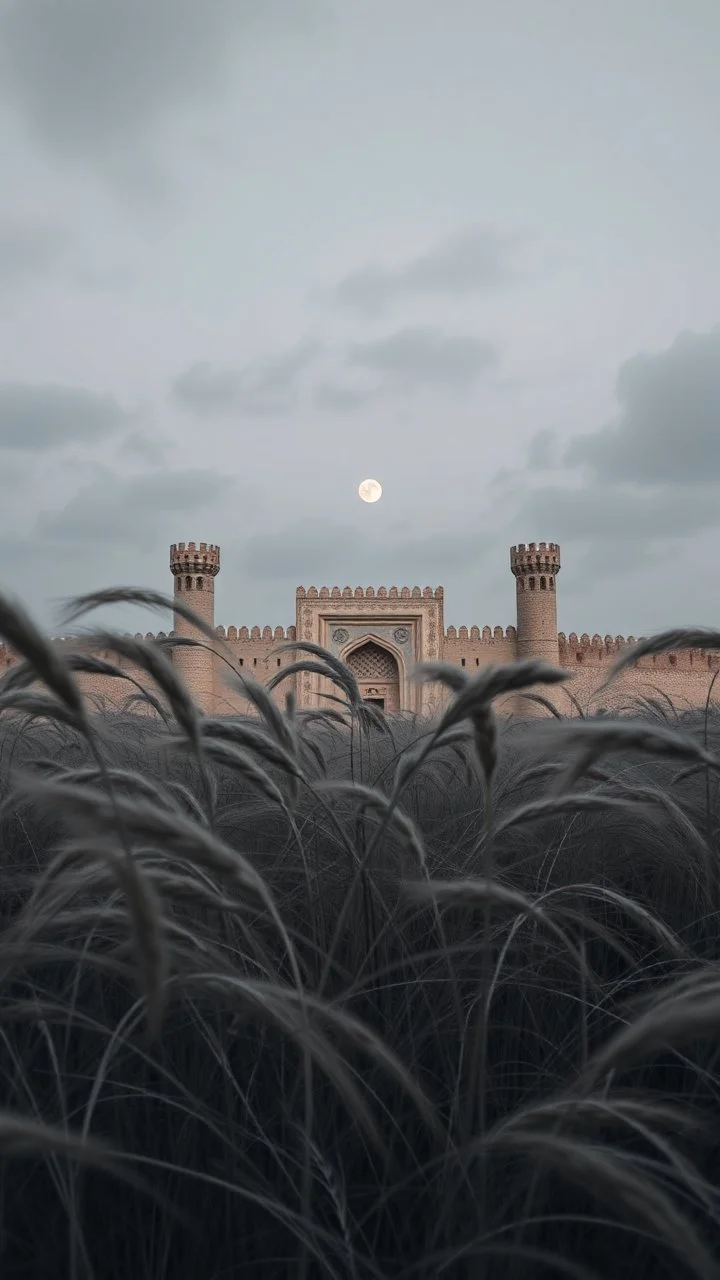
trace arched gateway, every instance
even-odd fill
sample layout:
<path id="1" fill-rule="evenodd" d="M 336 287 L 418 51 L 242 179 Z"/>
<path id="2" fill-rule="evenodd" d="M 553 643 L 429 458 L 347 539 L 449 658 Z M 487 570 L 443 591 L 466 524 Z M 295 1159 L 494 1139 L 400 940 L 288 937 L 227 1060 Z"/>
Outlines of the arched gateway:
<path id="1" fill-rule="evenodd" d="M 347 664 L 353 672 L 358 682 L 363 700 L 379 706 L 385 711 L 391 713 L 400 711 L 400 681 L 398 665 L 392 653 L 374 641 L 370 640 L 353 650 L 346 659 Z"/>

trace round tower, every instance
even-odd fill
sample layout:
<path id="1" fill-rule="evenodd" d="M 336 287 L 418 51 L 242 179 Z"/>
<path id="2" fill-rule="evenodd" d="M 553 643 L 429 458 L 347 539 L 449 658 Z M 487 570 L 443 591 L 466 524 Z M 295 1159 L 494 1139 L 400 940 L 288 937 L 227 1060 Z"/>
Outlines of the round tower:
<path id="1" fill-rule="evenodd" d="M 187 542 L 181 542 L 170 546 L 170 570 L 174 578 L 174 599 L 185 603 L 200 618 L 214 630 L 214 582 L 220 568 L 220 547 L 214 544 Z M 208 714 L 213 712 L 215 695 L 215 657 L 209 649 L 184 646 L 173 650 L 173 660 L 199 707 Z M 174 631 L 177 636 L 197 638 L 206 646 L 212 643 L 188 621 L 176 612 L 174 616 Z"/>
<path id="2" fill-rule="evenodd" d="M 559 661 L 557 618 L 556 577 L 560 569 L 560 547 L 557 543 L 533 542 L 510 547 L 510 568 L 516 580 L 517 636 L 517 658 L 540 657 L 557 666 Z"/>

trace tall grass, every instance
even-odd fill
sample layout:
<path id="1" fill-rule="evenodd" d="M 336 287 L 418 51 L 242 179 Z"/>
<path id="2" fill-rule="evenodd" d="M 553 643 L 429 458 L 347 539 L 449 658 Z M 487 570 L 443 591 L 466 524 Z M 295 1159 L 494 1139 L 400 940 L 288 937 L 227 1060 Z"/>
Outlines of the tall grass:
<path id="1" fill-rule="evenodd" d="M 450 702 L 439 721 L 385 716 L 363 705 L 351 672 L 312 645 L 296 662 L 333 678 L 337 698 L 321 711 L 277 707 L 263 687 L 228 669 L 255 707 L 254 717 L 205 718 L 193 705 L 164 646 L 90 630 L 77 654 L 59 655 L 18 605 L 0 599 L 0 630 L 22 658 L 0 682 L 0 834 L 2 845 L 0 968 L 0 1266 L 3 1276 L 222 1280 L 239 1275 L 365 1280 L 494 1277 L 719 1277 L 718 1123 L 720 718 L 712 706 L 682 715 L 657 699 L 618 717 L 563 720 L 552 699 L 566 672 L 522 662 L 468 678 L 441 664 L 418 673 L 448 685 Z M 99 650 L 130 659 L 145 672 L 153 717 L 134 714 L 146 681 L 129 685 L 126 711 L 92 710 L 78 696 L 77 673 L 128 676 Z M 494 702 L 509 690 L 542 700 L 551 714 L 543 720 L 497 717 Z M 67 616 L 79 620 L 99 604 L 128 600 L 165 608 L 163 596 L 117 591 L 77 600 Z M 683 644 L 676 632 L 655 646 Z"/>

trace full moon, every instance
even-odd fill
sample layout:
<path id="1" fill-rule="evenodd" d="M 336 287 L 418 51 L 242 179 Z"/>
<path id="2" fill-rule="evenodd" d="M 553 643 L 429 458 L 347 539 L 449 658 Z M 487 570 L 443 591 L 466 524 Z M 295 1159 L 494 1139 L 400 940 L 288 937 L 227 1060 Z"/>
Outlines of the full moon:
<path id="1" fill-rule="evenodd" d="M 359 486 L 358 492 L 361 499 L 367 503 L 374 503 L 378 501 L 382 495 L 382 486 L 376 479 L 365 479 Z"/>

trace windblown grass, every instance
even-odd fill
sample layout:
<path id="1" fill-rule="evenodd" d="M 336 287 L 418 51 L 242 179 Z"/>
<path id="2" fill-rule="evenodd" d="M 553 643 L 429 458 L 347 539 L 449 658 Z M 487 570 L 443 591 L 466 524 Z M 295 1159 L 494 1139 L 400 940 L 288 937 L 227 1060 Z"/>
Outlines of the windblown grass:
<path id="1" fill-rule="evenodd" d="M 0 630 L 23 659 L 0 682 L 0 833 L 2 845 L 0 968 L 0 1265 L 3 1277 L 69 1276 L 74 1280 L 225 1280 L 238 1275 L 373 1280 L 704 1277 L 720 1276 L 718 1037 L 720 1018 L 719 840 L 720 718 L 712 708 L 680 716 L 658 699 L 620 717 L 563 720 L 552 693 L 568 674 L 534 662 L 496 668 L 473 679 L 441 664 L 418 674 L 447 684 L 451 703 L 436 724 L 364 707 L 351 672 L 317 647 L 301 645 L 295 669 L 321 670 L 334 679 L 338 699 L 321 712 L 299 711 L 290 695 L 284 715 L 263 687 L 244 680 L 255 717 L 206 718 L 194 707 L 171 662 L 171 648 L 90 631 L 77 655 L 59 655 L 19 607 L 0 599 Z M 130 681 L 127 712 L 92 712 L 77 694 L 76 673 L 128 674 L 93 649 L 132 659 L 146 674 L 153 717 L 132 714 L 142 689 Z M 497 718 L 494 701 L 507 691 L 525 692 L 549 712 L 541 721 Z M 169 603 L 153 593 L 113 591 L 75 601 L 67 617 L 78 620 L 98 605 L 133 599 L 156 609 Z M 697 632 L 655 637 L 653 651 L 697 642 Z"/>

